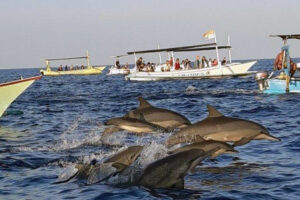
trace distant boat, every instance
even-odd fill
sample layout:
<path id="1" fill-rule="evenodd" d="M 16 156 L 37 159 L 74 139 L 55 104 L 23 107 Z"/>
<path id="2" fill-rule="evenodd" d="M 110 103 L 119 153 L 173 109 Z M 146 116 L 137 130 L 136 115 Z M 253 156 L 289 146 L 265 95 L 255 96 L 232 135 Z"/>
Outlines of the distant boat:
<path id="1" fill-rule="evenodd" d="M 108 73 L 106 74 L 109 75 L 129 75 L 127 74 L 132 73 L 136 71 L 136 69 L 135 68 L 131 69 L 129 68 L 128 64 L 127 64 L 123 66 L 120 65 L 119 58 L 126 56 L 129 56 L 127 55 L 116 55 L 118 56 L 113 56 L 111 57 L 115 58 L 115 65 L 110 68 Z"/>
<path id="2" fill-rule="evenodd" d="M 243 76 L 252 74 L 257 71 L 249 71 L 249 69 L 258 61 L 254 61 L 242 63 L 231 63 L 231 55 L 230 51 L 231 47 L 228 40 L 228 45 L 222 46 L 218 46 L 215 39 L 214 43 L 203 44 L 187 46 L 159 49 L 148 50 L 128 52 L 127 54 L 131 55 L 135 55 L 135 59 L 137 61 L 136 54 L 140 54 L 160 52 L 166 52 L 173 57 L 173 63 L 175 63 L 174 56 L 174 52 L 204 51 L 215 50 L 217 57 L 217 62 L 216 66 L 207 66 L 203 68 L 191 69 L 186 69 L 181 65 L 182 70 L 175 70 L 174 66 L 168 71 L 160 70 L 165 68 L 166 64 L 164 64 L 160 61 L 161 64 L 155 66 L 153 71 L 138 71 L 131 73 L 125 77 L 126 80 L 135 81 L 154 81 L 161 80 L 184 79 L 191 79 L 214 78 L 219 78 L 227 76 L 232 76 L 230 77 L 239 76 Z M 218 53 L 219 49 L 229 49 L 229 63 L 221 64 Z"/>
<path id="3" fill-rule="evenodd" d="M 300 75 L 299 70 L 300 72 L 299 64 L 297 65 L 296 70 L 296 71 L 292 77 L 290 77 L 292 68 L 291 64 L 291 60 L 289 52 L 289 45 L 287 44 L 287 40 L 290 39 L 300 39 L 300 34 L 296 34 L 294 35 L 271 35 L 271 37 L 279 37 L 283 40 L 284 44 L 282 48 L 281 49 L 282 54 L 280 54 L 282 60 L 281 65 L 282 68 L 280 69 L 281 73 L 277 76 L 274 76 L 274 71 L 270 73 L 270 75 L 269 76 L 267 72 L 257 72 L 256 77 L 256 82 L 257 80 L 259 86 L 259 90 L 263 92 L 263 93 L 272 94 L 295 93 L 300 93 Z"/>
<path id="4" fill-rule="evenodd" d="M 9 82 L 4 83 L 0 83 L 0 117 L 2 116 L 5 111 L 14 100 L 21 94 L 32 84 L 37 80 L 41 78 L 41 76 L 37 76 L 28 78 L 24 79 L 22 78 L 19 80 L 17 80 Z"/>
<path id="5" fill-rule="evenodd" d="M 46 67 L 45 71 L 44 69 L 40 69 L 40 73 L 45 76 L 51 76 L 70 75 L 94 75 L 101 74 L 105 67 L 106 66 L 102 66 L 94 67 L 90 65 L 89 56 L 88 52 L 87 51 L 86 56 L 81 57 L 61 58 L 49 59 L 45 59 Z M 67 67 L 67 69 L 62 67 L 62 66 L 56 71 L 51 70 L 50 63 L 50 61 L 55 61 L 70 60 L 74 60 L 77 59 L 86 59 L 87 62 L 87 66 L 78 66 L 73 68 Z"/>

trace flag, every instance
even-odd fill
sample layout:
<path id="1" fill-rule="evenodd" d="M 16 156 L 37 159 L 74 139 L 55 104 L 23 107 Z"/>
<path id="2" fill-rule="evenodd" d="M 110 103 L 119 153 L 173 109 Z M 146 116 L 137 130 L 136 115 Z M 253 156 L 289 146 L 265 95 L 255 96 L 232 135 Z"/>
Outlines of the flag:
<path id="1" fill-rule="evenodd" d="M 203 35 L 204 38 L 211 39 L 215 38 L 215 31 L 214 30 L 210 30 L 205 33 Z"/>

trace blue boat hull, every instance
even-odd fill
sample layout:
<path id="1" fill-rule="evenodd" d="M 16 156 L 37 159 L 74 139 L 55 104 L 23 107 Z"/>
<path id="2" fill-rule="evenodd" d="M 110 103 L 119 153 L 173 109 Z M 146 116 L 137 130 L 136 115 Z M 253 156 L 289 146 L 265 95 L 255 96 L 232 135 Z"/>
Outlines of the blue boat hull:
<path id="1" fill-rule="evenodd" d="M 286 93 L 286 80 L 275 79 L 272 79 L 268 80 L 268 82 L 269 87 L 265 90 L 264 89 L 264 93 L 271 94 L 279 94 Z M 291 80 L 289 86 L 289 92 L 292 93 L 300 93 L 300 80 Z"/>

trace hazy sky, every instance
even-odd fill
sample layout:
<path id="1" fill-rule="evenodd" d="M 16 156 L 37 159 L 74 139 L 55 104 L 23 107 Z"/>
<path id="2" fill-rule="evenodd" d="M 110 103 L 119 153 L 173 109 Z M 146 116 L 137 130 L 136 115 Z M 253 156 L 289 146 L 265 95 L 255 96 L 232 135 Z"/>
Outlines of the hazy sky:
<path id="1" fill-rule="evenodd" d="M 0 0 L 0 68 L 44 67 L 43 58 L 67 57 L 84 55 L 86 50 L 90 52 L 92 64 L 111 64 L 115 61 L 110 56 L 122 54 L 128 51 L 157 48 L 158 43 L 161 48 L 175 46 L 188 45 L 209 42 L 202 37 L 203 33 L 210 29 L 215 29 L 219 44 L 226 44 L 228 33 L 231 37 L 231 43 L 233 47 L 232 54 L 233 59 L 273 58 L 280 49 L 281 40 L 268 37 L 269 34 L 288 33 L 300 33 L 300 0 L 185 0 L 96 0 Z M 300 41 L 291 40 L 291 56 L 300 58 Z M 178 53 L 176 57 L 183 58 L 187 57 L 193 60 L 195 55 L 204 55 L 203 52 L 186 54 Z M 151 58 L 154 63 L 158 60 L 157 55 L 146 55 L 146 61 Z M 121 62 L 135 62 L 132 56 L 121 60 Z M 211 52 L 210 56 L 215 56 Z"/>

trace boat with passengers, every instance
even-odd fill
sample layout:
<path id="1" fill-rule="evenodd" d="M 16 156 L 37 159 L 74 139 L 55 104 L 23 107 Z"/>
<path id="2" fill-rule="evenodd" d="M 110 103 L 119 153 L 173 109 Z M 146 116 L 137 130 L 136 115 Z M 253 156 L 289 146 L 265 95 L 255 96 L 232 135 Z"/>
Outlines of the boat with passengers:
<path id="1" fill-rule="evenodd" d="M 217 43 L 215 32 L 212 30 L 204 34 L 204 38 L 205 37 L 209 39 L 215 38 L 215 42 L 211 43 L 176 47 L 168 48 L 137 51 L 127 52 L 128 55 L 134 55 L 136 61 L 138 60 L 137 57 L 138 54 L 154 53 L 167 52 L 172 63 L 175 63 L 174 53 L 177 52 L 205 51 L 209 51 L 213 50 L 216 51 L 216 57 L 217 57 L 215 65 L 204 64 L 202 68 L 201 67 L 197 68 L 186 67 L 181 64 L 179 69 L 176 69 L 174 65 L 169 68 L 169 70 L 165 70 L 167 64 L 162 64 L 160 57 L 160 64 L 154 66 L 152 71 L 147 68 L 140 70 L 136 63 L 136 72 L 131 73 L 125 77 L 126 80 L 135 81 L 154 81 L 161 80 L 184 79 L 192 79 L 213 78 L 241 76 L 251 75 L 257 71 L 248 71 L 257 61 L 243 62 L 245 63 L 233 62 L 231 60 L 231 52 L 230 39 L 228 36 L 228 45 L 218 46 Z M 220 62 L 219 53 L 219 49 L 228 49 L 229 62 Z"/>
<path id="2" fill-rule="evenodd" d="M 88 51 L 86 52 L 86 56 L 78 57 L 61 58 L 47 59 L 44 60 L 46 64 L 46 68 L 45 70 L 43 69 L 40 70 L 40 73 L 45 76 L 51 76 L 70 75 L 94 75 L 101 74 L 105 67 L 106 66 L 91 66 L 90 63 L 90 57 Z M 57 71 L 53 71 L 50 66 L 50 62 L 55 61 L 73 60 L 77 60 L 80 59 L 86 59 L 87 66 L 82 65 L 80 66 L 72 67 L 74 66 L 69 67 L 67 66 L 63 67 L 61 64 L 58 68 Z"/>
<path id="3" fill-rule="evenodd" d="M 270 37 L 280 37 L 283 41 L 283 45 L 280 52 L 277 56 L 274 63 L 274 67 L 271 73 L 265 72 L 257 72 L 255 77 L 257 82 L 259 86 L 259 90 L 265 93 L 271 94 L 294 93 L 300 93 L 300 65 L 293 62 L 290 56 L 289 46 L 287 42 L 290 39 L 300 39 L 300 34 L 293 34 L 291 35 L 270 35 Z M 275 72 L 279 72 L 279 74 Z"/>
<path id="4" fill-rule="evenodd" d="M 136 68 L 129 68 L 129 66 L 127 62 L 125 65 L 121 66 L 120 62 L 120 58 L 123 57 L 128 56 L 127 54 L 125 55 L 121 55 L 113 56 L 111 57 L 115 58 L 115 63 L 114 65 L 110 67 L 109 72 L 108 71 L 107 75 L 129 75 L 127 74 L 132 73 L 136 71 Z"/>
<path id="5" fill-rule="evenodd" d="M 11 82 L 0 83 L 0 117 L 3 115 L 6 110 L 15 99 L 20 95 L 31 85 L 37 80 L 41 78 L 41 76 L 34 76 L 36 77 L 25 78 L 25 80 L 22 76 L 19 80 L 9 81 Z"/>

